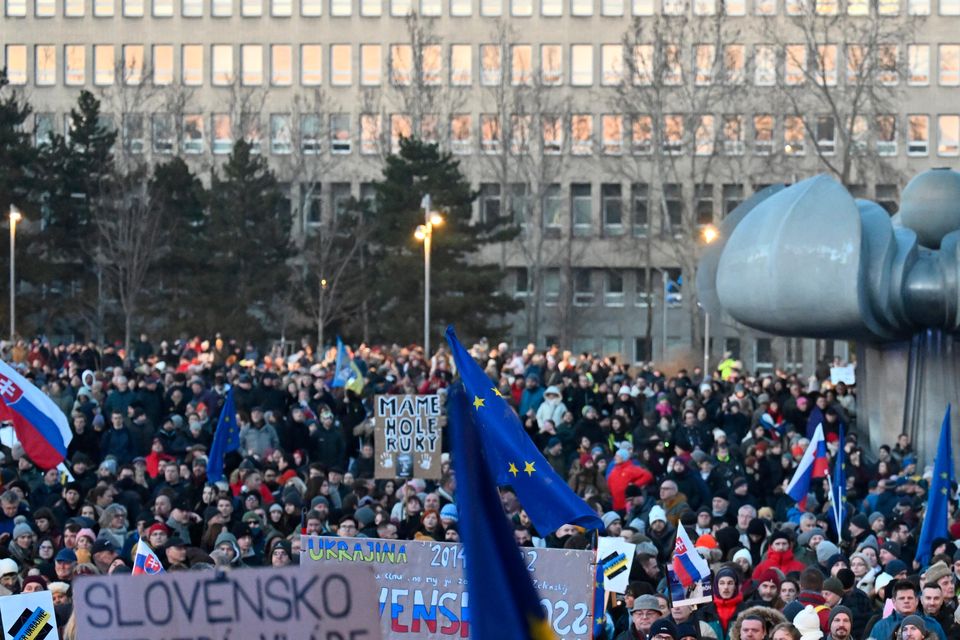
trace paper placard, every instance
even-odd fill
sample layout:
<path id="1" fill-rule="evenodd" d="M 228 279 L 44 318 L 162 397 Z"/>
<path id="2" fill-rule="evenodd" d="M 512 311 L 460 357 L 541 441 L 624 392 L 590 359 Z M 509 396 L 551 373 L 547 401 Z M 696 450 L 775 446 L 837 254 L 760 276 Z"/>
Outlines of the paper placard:
<path id="1" fill-rule="evenodd" d="M 442 432 L 441 425 L 441 403 L 438 395 L 376 395 L 374 401 L 375 431 L 374 435 L 375 453 L 375 478 L 381 479 L 402 478 L 440 479 L 441 475 Z"/>

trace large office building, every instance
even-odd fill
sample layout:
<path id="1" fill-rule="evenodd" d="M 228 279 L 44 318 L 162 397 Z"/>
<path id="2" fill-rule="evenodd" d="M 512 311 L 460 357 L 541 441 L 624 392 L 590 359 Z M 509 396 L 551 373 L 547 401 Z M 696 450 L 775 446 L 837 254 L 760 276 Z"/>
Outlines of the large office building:
<path id="1" fill-rule="evenodd" d="M 960 0 L 787 0 L 513 0 L 4 0 L 0 28 L 3 61 L 10 84 L 24 90 L 35 110 L 32 126 L 37 141 L 68 127 L 68 113 L 82 87 L 101 97 L 105 117 L 121 131 L 122 153 L 154 160 L 178 153 L 206 176 L 242 135 L 270 160 L 289 192 L 296 236 L 309 239 L 350 196 L 365 197 L 401 136 L 421 135 L 457 155 L 478 192 L 477 219 L 512 215 L 522 229 L 516 241 L 485 248 L 481 257 L 508 268 L 505 291 L 526 305 L 512 320 L 514 342 L 558 343 L 577 349 L 618 353 L 628 361 L 691 356 L 704 318 L 692 307 L 689 288 L 703 231 L 762 186 L 832 170 L 859 196 L 876 199 L 893 212 L 904 183 L 921 170 L 956 163 L 960 148 Z M 846 357 L 845 346 L 764 336 L 722 318 L 710 319 L 713 359 L 729 349 L 751 368 L 811 366 L 826 353 Z"/>

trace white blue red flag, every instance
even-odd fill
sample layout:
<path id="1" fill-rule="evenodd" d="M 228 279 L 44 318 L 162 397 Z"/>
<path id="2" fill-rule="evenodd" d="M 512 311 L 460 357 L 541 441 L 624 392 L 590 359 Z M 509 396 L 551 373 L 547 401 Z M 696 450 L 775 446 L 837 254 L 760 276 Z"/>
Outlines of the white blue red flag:
<path id="1" fill-rule="evenodd" d="M 710 575 L 709 565 L 696 549 L 684 527 L 680 526 L 677 531 L 675 550 L 672 561 L 674 572 L 685 589 Z"/>
<path id="2" fill-rule="evenodd" d="M 42 470 L 54 468 L 66 458 L 67 448 L 72 439 L 72 434 L 64 413 L 46 394 L 4 362 L 0 361 L 0 420 L 12 422 L 16 435 L 28 457 Z"/>
<path id="3" fill-rule="evenodd" d="M 162 565 L 158 557 L 155 553 L 143 539 L 139 539 L 138 543 L 132 571 L 132 575 L 153 575 L 165 573 Z"/>
<path id="4" fill-rule="evenodd" d="M 801 511 L 806 510 L 806 503 L 812 479 L 826 477 L 829 469 L 829 460 L 822 425 L 817 425 L 809 444 L 803 454 L 796 470 L 786 490 L 787 494 L 795 500 Z"/>

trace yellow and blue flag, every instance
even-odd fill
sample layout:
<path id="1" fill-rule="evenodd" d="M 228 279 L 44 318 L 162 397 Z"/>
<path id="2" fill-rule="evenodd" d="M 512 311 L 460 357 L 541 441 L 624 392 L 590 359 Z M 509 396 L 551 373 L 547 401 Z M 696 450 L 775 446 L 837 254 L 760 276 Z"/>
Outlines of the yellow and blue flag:
<path id="1" fill-rule="evenodd" d="M 922 567 L 926 567 L 931 558 L 933 541 L 938 538 L 949 539 L 948 522 L 951 490 L 954 479 L 954 470 L 951 439 L 951 420 L 950 415 L 951 407 L 948 403 L 942 423 L 933 472 L 933 477 L 930 485 L 925 515 L 918 541 L 916 560 Z"/>
<path id="2" fill-rule="evenodd" d="M 470 400 L 462 384 L 458 383 L 451 388 L 448 398 L 448 410 L 454 454 L 454 467 L 457 480 L 456 503 L 460 515 L 459 530 L 463 540 L 470 610 L 470 637 L 477 640 L 525 639 L 546 640 L 555 638 L 543 608 L 502 507 L 497 489 L 488 467 L 482 460 L 488 450 L 481 445 L 480 427 L 475 422 Z"/>
<path id="3" fill-rule="evenodd" d="M 467 395 L 468 403 L 491 475 L 499 485 L 510 485 L 515 492 L 540 535 L 547 535 L 565 524 L 571 524 L 590 529 L 604 529 L 600 518 L 555 472 L 524 430 L 519 418 L 496 386 L 467 352 L 457 338 L 452 327 L 447 327 L 446 336 Z"/>
<path id="4" fill-rule="evenodd" d="M 223 408 L 220 414 L 208 458 L 207 469 L 207 482 L 213 483 L 223 479 L 224 460 L 225 454 L 240 449 L 240 429 L 237 421 L 233 387 L 231 386 L 227 393 Z"/>

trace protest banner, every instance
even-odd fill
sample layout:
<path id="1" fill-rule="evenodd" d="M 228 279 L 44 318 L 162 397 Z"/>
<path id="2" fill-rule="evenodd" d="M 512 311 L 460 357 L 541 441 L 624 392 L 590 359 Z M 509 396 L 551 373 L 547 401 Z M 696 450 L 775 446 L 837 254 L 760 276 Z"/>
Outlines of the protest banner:
<path id="1" fill-rule="evenodd" d="M 690 587 L 685 588 L 674 571 L 672 565 L 665 565 L 670 602 L 672 607 L 687 605 L 693 605 L 712 602 L 713 585 L 712 580 L 712 573 L 706 576 L 698 582 L 693 583 Z"/>
<path id="2" fill-rule="evenodd" d="M 224 572 L 173 572 L 149 577 L 125 575 L 88 576 L 76 579 L 74 600 L 79 638 L 102 640 L 194 640 L 249 639 L 290 640 L 373 640 L 380 638 L 380 627 L 368 612 L 376 605 L 373 569 L 360 565 L 327 566 L 312 565 L 304 567 L 241 569 Z"/>
<path id="3" fill-rule="evenodd" d="M 441 475 L 441 463 L 440 459 L 442 443 L 441 416 L 441 403 L 438 395 L 376 395 L 375 400 L 375 478 L 381 479 L 402 478 L 440 479 Z"/>
<path id="4" fill-rule="evenodd" d="M 597 558 L 603 566 L 604 580 L 604 589 L 609 592 L 624 593 L 629 582 L 630 573 L 635 555 L 636 545 L 628 542 L 621 537 L 599 537 Z"/>
<path id="5" fill-rule="evenodd" d="M 467 638 L 470 634 L 469 604 L 464 566 L 465 559 L 462 544 L 419 541 L 304 536 L 301 545 L 301 566 L 343 567 L 353 565 L 371 566 L 375 569 L 376 593 L 383 638 L 400 637 L 411 639 Z M 571 640 L 588 639 L 592 631 L 593 552 L 523 547 L 520 552 L 538 591 L 551 626 L 559 638 Z"/>
<path id="6" fill-rule="evenodd" d="M 831 383 L 835 385 L 841 383 L 841 382 L 849 386 L 852 386 L 856 384 L 856 368 L 854 364 L 850 364 L 845 366 L 836 366 L 830 368 L 830 373 Z"/>
<path id="7" fill-rule="evenodd" d="M 0 619 L 3 623 L 3 640 L 59 640 L 57 625 L 52 597 L 52 593 L 48 591 L 37 592 L 0 597 Z"/>

